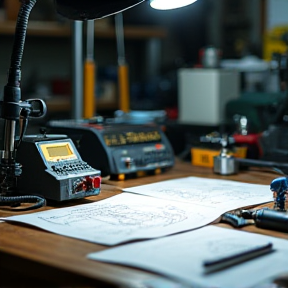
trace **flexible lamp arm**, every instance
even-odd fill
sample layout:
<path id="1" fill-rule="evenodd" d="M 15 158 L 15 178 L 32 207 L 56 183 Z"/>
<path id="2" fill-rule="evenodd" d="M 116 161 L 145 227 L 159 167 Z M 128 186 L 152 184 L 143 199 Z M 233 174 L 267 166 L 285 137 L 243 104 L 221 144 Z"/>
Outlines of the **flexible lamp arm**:
<path id="1" fill-rule="evenodd" d="M 21 65 L 23 54 L 27 28 L 28 24 L 29 15 L 37 0 L 23 0 L 18 16 L 16 25 L 14 43 L 11 57 L 10 68 L 8 74 L 8 85 L 14 87 L 19 87 L 21 79 Z"/>
<path id="2" fill-rule="evenodd" d="M 15 31 L 14 41 L 10 63 L 10 67 L 8 71 L 7 82 L 6 86 L 4 88 L 4 94 L 3 101 L 1 104 L 1 118 L 8 120 L 13 120 L 18 121 L 21 109 L 28 109 L 33 110 L 31 103 L 25 102 L 21 102 L 21 91 L 20 87 L 21 83 L 21 66 L 28 23 L 29 15 L 37 0 L 22 0 L 22 4 L 18 16 Z M 43 112 L 47 109 L 43 107 Z M 43 104 L 41 102 L 40 106 Z"/>
<path id="3" fill-rule="evenodd" d="M 25 132 L 27 125 L 29 116 L 38 117 L 45 115 L 46 111 L 46 105 L 42 99 L 32 99 L 24 101 L 21 101 L 21 91 L 20 87 L 21 83 L 21 65 L 25 41 L 29 15 L 37 0 L 22 0 L 22 4 L 18 15 L 15 32 L 15 36 L 11 59 L 10 67 L 8 71 L 8 77 L 7 84 L 4 88 L 4 94 L 3 101 L 0 102 L 0 117 L 5 119 L 4 144 L 4 150 L 1 154 L 0 171 L 0 206 L 10 204 L 11 206 L 15 206 L 23 202 L 36 203 L 32 205 L 18 210 L 17 211 L 29 210 L 41 207 L 45 204 L 45 199 L 37 196 L 14 196 L 17 191 L 17 178 L 22 174 L 21 165 L 15 161 L 17 149 Z M 17 120 L 20 124 L 20 139 L 15 143 L 15 132 Z M 35 108 L 35 103 L 39 106 Z"/>

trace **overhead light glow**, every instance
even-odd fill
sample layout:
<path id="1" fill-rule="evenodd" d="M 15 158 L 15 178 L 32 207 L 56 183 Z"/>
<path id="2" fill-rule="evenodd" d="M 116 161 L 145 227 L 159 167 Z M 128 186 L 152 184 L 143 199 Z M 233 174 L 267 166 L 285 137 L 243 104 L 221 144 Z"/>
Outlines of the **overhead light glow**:
<path id="1" fill-rule="evenodd" d="M 191 4 L 197 1 L 198 0 L 150 0 L 150 5 L 152 8 L 162 10 L 166 10 L 178 8 Z"/>

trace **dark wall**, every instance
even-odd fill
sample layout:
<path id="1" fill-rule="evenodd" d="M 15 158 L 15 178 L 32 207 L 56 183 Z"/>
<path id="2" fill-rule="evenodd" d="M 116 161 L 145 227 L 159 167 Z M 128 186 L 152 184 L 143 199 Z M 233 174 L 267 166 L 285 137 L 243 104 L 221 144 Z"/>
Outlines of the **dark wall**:
<path id="1" fill-rule="evenodd" d="M 176 60 L 172 57 L 178 57 L 183 58 L 185 62 L 194 62 L 198 60 L 198 53 L 199 49 L 206 45 L 206 27 L 207 19 L 211 5 L 210 0 L 198 0 L 197 2 L 185 7 L 172 10 L 167 10 L 165 11 L 152 9 L 147 1 L 131 9 L 124 12 L 124 23 L 136 25 L 159 25 L 167 29 L 169 39 L 167 42 L 169 46 L 169 40 L 172 42 L 171 47 L 167 46 L 164 46 L 164 52 L 169 51 L 171 57 L 170 61 Z"/>

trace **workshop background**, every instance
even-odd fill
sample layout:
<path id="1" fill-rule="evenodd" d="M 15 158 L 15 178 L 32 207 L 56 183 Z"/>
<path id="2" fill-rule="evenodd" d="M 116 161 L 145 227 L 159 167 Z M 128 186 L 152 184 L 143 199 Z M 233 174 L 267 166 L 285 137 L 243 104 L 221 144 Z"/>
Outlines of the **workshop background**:
<path id="1" fill-rule="evenodd" d="M 129 67 L 130 110 L 164 110 L 167 114 L 167 132 L 176 154 L 185 153 L 185 149 L 194 141 L 193 136 L 216 130 L 226 129 L 233 132 L 240 120 L 246 117 L 248 124 L 243 129 L 250 129 L 249 133 L 258 133 L 269 129 L 269 125 L 277 123 L 284 118 L 286 93 L 285 78 L 281 80 L 281 73 L 286 71 L 286 67 L 277 66 L 281 57 L 287 50 L 287 44 L 282 37 L 288 30 L 288 0 L 199 0 L 193 4 L 181 9 L 162 11 L 152 9 L 147 2 L 123 12 L 125 39 L 126 60 Z M 71 117 L 72 74 L 71 35 L 71 22 L 56 14 L 51 0 L 38 1 L 30 17 L 22 65 L 22 99 L 41 98 L 47 102 L 48 113 L 44 120 L 31 121 L 32 128 L 38 128 L 50 119 L 66 119 Z M 96 115 L 111 117 L 118 108 L 117 67 L 117 51 L 114 16 L 95 21 L 95 61 L 97 70 L 95 82 Z M 0 96 L 2 97 L 12 50 L 15 22 L 19 6 L 19 0 L 0 0 Z M 227 68 L 231 73 L 225 74 Z"/>

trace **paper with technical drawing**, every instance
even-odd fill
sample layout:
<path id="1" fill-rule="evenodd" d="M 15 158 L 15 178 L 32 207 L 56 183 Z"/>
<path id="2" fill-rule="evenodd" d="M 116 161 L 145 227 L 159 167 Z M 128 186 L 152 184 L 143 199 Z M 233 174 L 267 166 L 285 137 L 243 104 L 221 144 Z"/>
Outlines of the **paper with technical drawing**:
<path id="1" fill-rule="evenodd" d="M 65 208 L 56 209 L 30 214 L 9 217 L 2 219 L 8 221 L 15 221 L 33 225 L 58 234 L 102 244 L 107 245 L 112 245 L 131 240 L 138 239 L 144 239 L 158 237 L 196 228 L 206 225 L 215 220 L 221 213 L 219 208 L 212 211 L 208 208 L 199 207 L 190 204 L 175 202 L 127 193 L 123 193 L 98 202 Z"/>
<path id="2" fill-rule="evenodd" d="M 168 200 L 179 201 L 208 207 L 212 208 L 216 208 L 220 205 L 223 209 L 232 210 L 237 208 L 269 202 L 273 201 L 273 196 L 268 185 L 251 184 L 228 180 L 210 179 L 198 177 L 189 177 L 164 181 L 156 183 L 138 186 L 124 189 L 123 191 L 145 195 Z"/>
<path id="3" fill-rule="evenodd" d="M 236 208 L 273 201 L 272 195 L 268 186 L 248 184 L 237 182 L 217 180 L 212 180 L 201 178 L 189 177 L 126 189 L 129 191 L 139 191 L 155 197 L 129 193 L 124 193 L 93 203 L 29 214 L 2 218 L 0 220 L 20 222 L 36 226 L 54 233 L 106 245 L 114 245 L 132 240 L 154 238 L 202 227 L 214 221 L 223 213 Z"/>
<path id="4" fill-rule="evenodd" d="M 162 275 L 167 276 L 171 279 L 175 279 L 190 287 L 240 288 L 251 287 L 259 283 L 288 271 L 288 241 L 268 236 L 212 226 L 208 226 L 196 230 L 168 237 L 124 245 L 99 252 L 88 254 L 88 258 L 99 261 L 113 263 L 135 267 L 158 273 Z M 256 245 L 262 245 L 268 243 L 272 243 L 274 251 L 269 253 L 214 273 L 206 274 L 203 264 L 205 260 L 218 257 L 222 258 L 226 255 L 236 254 L 240 251 L 253 248 Z M 264 285 L 256 287 L 269 287 Z"/>

